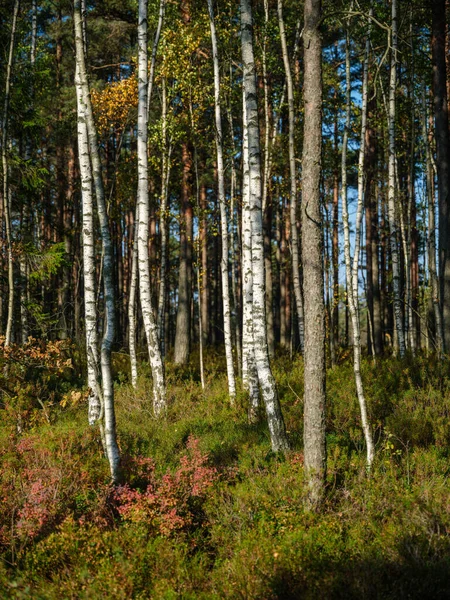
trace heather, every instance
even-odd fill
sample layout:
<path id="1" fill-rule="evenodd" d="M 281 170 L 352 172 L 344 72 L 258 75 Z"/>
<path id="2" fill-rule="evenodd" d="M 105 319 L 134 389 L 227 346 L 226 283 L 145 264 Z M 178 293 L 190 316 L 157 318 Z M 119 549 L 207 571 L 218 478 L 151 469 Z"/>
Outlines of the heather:
<path id="1" fill-rule="evenodd" d="M 151 378 L 144 364 L 136 391 L 129 385 L 127 363 L 123 355 L 114 357 L 118 437 L 121 454 L 121 484 L 112 488 L 98 430 L 87 425 L 87 394 L 77 377 L 83 368 L 64 354 L 55 377 L 55 360 L 48 361 L 34 380 L 40 399 L 31 393 L 3 396 L 0 435 L 1 481 L 0 547 L 1 551 L 0 596 L 6 598 L 268 598 L 446 598 L 450 595 L 449 376 L 448 362 L 430 356 L 405 359 L 363 360 L 363 373 L 376 445 L 376 457 L 372 472 L 368 475 L 351 363 L 344 355 L 338 365 L 328 369 L 327 451 L 328 461 L 325 502 L 320 513 L 305 510 L 302 443 L 303 401 L 303 359 L 276 357 L 274 368 L 292 451 L 272 454 L 265 418 L 249 426 L 246 396 L 238 395 L 236 408 L 230 408 L 222 358 L 210 352 L 205 365 L 205 391 L 201 388 L 195 352 L 188 366 L 175 368 L 169 361 L 167 371 L 169 407 L 164 419 L 155 420 L 151 405 Z M 19 387 L 26 359 L 9 366 L 9 385 Z"/>

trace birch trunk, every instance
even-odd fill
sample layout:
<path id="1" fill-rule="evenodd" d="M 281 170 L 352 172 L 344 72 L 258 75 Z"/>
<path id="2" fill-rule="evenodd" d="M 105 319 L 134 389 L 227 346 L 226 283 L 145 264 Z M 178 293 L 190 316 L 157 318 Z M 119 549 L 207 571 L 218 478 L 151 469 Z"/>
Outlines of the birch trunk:
<path id="1" fill-rule="evenodd" d="M 251 5 L 250 0 L 241 0 L 241 31 L 244 102 L 245 106 L 244 117 L 247 126 L 248 146 L 249 211 L 251 235 L 251 251 L 253 304 L 252 308 L 253 324 L 253 340 L 258 378 L 265 406 L 273 451 L 287 450 L 289 446 L 275 382 L 271 371 L 268 351 L 265 306 L 264 249 L 262 217 L 261 171 L 255 62 L 253 51 L 253 31 Z"/>
<path id="2" fill-rule="evenodd" d="M 348 135 L 350 127 L 351 101 L 350 60 L 349 43 L 349 34 L 347 29 L 346 38 L 346 120 L 343 139 L 341 168 L 342 188 L 341 194 L 342 200 L 342 214 L 344 230 L 344 252 L 346 271 L 348 306 L 352 324 L 353 350 L 353 361 L 355 382 L 361 417 L 362 426 L 366 443 L 367 461 L 367 466 L 370 470 L 374 456 L 374 448 L 371 430 L 367 413 L 367 408 L 361 374 L 361 349 L 360 326 L 358 299 L 358 280 L 360 235 L 364 201 L 363 197 L 364 181 L 364 164 L 367 112 L 369 43 L 369 36 L 367 36 L 363 69 L 361 124 L 360 144 L 358 166 L 358 192 L 357 211 L 355 227 L 355 248 L 352 262 L 350 243 L 350 233 L 347 196 L 347 157 Z"/>
<path id="3" fill-rule="evenodd" d="M 136 389 L 138 373 L 137 368 L 136 339 L 136 295 L 138 280 L 138 220 L 139 218 L 137 210 L 134 223 L 131 271 L 129 294 L 128 313 L 128 317 L 129 325 L 128 329 L 130 357 L 131 379 L 133 388 Z"/>
<path id="4" fill-rule="evenodd" d="M 100 385 L 97 324 L 95 280 L 96 275 L 95 254 L 95 235 L 92 178 L 92 173 L 85 113 L 85 109 L 78 67 L 76 67 L 75 78 L 77 101 L 77 128 L 78 154 L 81 182 L 82 206 L 83 273 L 84 283 L 84 303 L 87 368 L 89 392 L 88 407 L 88 421 L 91 426 L 101 419 L 102 411 L 101 401 L 98 391 Z"/>
<path id="5" fill-rule="evenodd" d="M 8 302 L 7 323 L 5 337 L 5 346 L 9 346 L 12 341 L 13 316 L 14 308 L 14 271 L 11 228 L 11 216 L 10 211 L 11 207 L 9 183 L 8 178 L 9 174 L 8 155 L 8 129 L 9 107 L 12 71 L 14 55 L 15 40 L 19 7 L 19 0 L 15 0 L 11 30 L 9 50 L 6 74 L 4 104 L 2 119 L 2 157 L 3 179 L 3 206 L 5 224 L 8 265 Z"/>
<path id="6" fill-rule="evenodd" d="M 302 174 L 303 181 L 302 218 L 302 245 L 305 331 L 304 367 L 304 461 L 308 487 L 307 507 L 317 508 L 323 498 L 326 468 L 325 403 L 326 379 L 323 268 L 321 241 L 322 220 L 320 210 L 321 141 L 322 137 L 322 47 L 319 29 L 321 17 L 321 0 L 305 0 L 303 42 L 304 48 L 304 131 Z"/>
<path id="7" fill-rule="evenodd" d="M 117 443 L 114 404 L 114 389 L 112 375 L 111 354 L 115 331 L 115 306 L 113 272 L 113 252 L 104 195 L 100 158 L 87 76 L 84 50 L 80 0 L 74 0 L 74 17 L 76 60 L 86 123 L 92 167 L 92 173 L 97 203 L 97 212 L 99 218 L 102 242 L 102 249 L 104 257 L 103 274 L 106 321 L 102 339 L 100 356 L 104 420 L 104 430 L 107 456 L 109 462 L 112 480 L 115 484 L 119 479 L 119 469 L 120 457 Z"/>
<path id="8" fill-rule="evenodd" d="M 243 163 L 242 186 L 242 278 L 243 308 L 242 331 L 242 370 L 243 388 L 249 392 L 249 408 L 248 412 L 249 422 L 253 423 L 257 420 L 259 403 L 258 375 L 256 368 L 253 331 L 253 285 L 252 262 L 252 240 L 250 206 L 249 169 L 248 128 L 247 120 L 244 116 L 246 112 L 245 97 L 243 93 Z"/>
<path id="9" fill-rule="evenodd" d="M 138 217 L 138 266 L 140 299 L 146 337 L 153 380 L 153 409 L 156 417 L 161 416 L 166 408 L 166 394 L 163 364 L 159 345 L 157 325 L 154 315 L 151 296 L 150 265 L 148 250 L 149 224 L 148 169 L 147 148 L 148 130 L 147 95 L 148 91 L 147 28 L 147 16 L 148 0 L 139 0 L 138 31 L 138 137 L 137 141 L 138 167 L 137 211 Z"/>
<path id="10" fill-rule="evenodd" d="M 220 266 L 221 270 L 223 313 L 224 328 L 225 348 L 229 394 L 231 403 L 234 404 L 236 395 L 236 387 L 233 362 L 232 347 L 231 324 L 231 315 L 229 285 L 229 261 L 228 238 L 228 229 L 225 192 L 224 167 L 223 161 L 222 130 L 220 95 L 220 83 L 219 64 L 217 42 L 212 0 L 208 0 L 214 72 L 214 83 L 216 140 L 217 156 L 218 196 L 220 209 L 222 253 Z"/>
<path id="11" fill-rule="evenodd" d="M 28 267 L 25 255 L 23 254 L 19 257 L 20 277 L 20 302 L 21 324 L 21 339 L 23 344 L 27 343 L 28 337 L 28 331 L 27 308 L 27 290 L 29 289 L 28 272 Z"/>
<path id="12" fill-rule="evenodd" d="M 397 336 L 399 352 L 400 357 L 403 358 L 406 352 L 402 310 L 400 271 L 396 211 L 395 154 L 395 141 L 396 93 L 397 77 L 396 73 L 397 67 L 397 47 L 398 43 L 397 32 L 397 0 L 392 0 L 391 56 L 388 113 L 389 153 L 388 178 L 388 212 L 390 239 L 390 244 L 393 278 L 393 302 L 395 325 Z"/>
<path id="13" fill-rule="evenodd" d="M 289 60 L 283 16 L 283 4 L 282 0 L 278 0 L 278 17 L 283 59 L 286 77 L 288 104 L 289 134 L 289 158 L 290 180 L 290 211 L 291 233 L 291 247 L 293 278 L 293 286 L 296 305 L 299 332 L 300 350 L 302 353 L 304 346 L 304 332 L 303 299 L 300 276 L 300 265 L 299 258 L 300 248 L 299 235 L 297 225 L 297 173 L 295 155 L 295 124 L 294 101 L 294 92 L 291 68 Z"/>

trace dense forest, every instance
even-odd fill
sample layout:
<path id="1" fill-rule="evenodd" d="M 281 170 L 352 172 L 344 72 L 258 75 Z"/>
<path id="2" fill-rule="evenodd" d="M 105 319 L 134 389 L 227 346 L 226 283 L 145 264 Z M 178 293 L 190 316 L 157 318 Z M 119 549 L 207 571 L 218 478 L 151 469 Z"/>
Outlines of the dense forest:
<path id="1" fill-rule="evenodd" d="M 281 598 L 450 598 L 450 136 L 450 2 L 443 0 L 40 0 L 3 0 L 0 7 L 1 220 L 0 284 L 0 598 Z"/>

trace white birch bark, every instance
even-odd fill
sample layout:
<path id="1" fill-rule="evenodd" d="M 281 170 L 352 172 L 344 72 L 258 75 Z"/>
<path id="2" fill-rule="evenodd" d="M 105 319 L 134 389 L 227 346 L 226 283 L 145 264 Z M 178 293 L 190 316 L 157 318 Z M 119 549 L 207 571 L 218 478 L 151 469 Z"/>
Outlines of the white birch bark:
<path id="1" fill-rule="evenodd" d="M 8 273 L 8 302 L 7 323 L 5 337 L 5 346 L 10 346 L 12 339 L 12 335 L 14 304 L 14 270 L 12 244 L 11 223 L 11 216 L 10 211 L 11 207 L 9 183 L 8 178 L 9 174 L 8 155 L 8 129 L 9 107 L 11 84 L 11 79 L 14 55 L 15 38 L 19 8 L 19 0 L 15 0 L 10 37 L 10 41 L 6 74 L 4 103 L 2 119 L 2 157 L 3 179 L 3 196 L 7 251 Z"/>
<path id="2" fill-rule="evenodd" d="M 242 186 L 242 291 L 243 297 L 242 342 L 242 370 L 243 388 L 249 392 L 249 409 L 248 414 L 250 422 L 255 422 L 258 417 L 259 398 L 258 377 L 256 367 L 253 334 L 253 286 L 252 263 L 252 240 L 250 206 L 248 135 L 247 119 L 244 115 L 246 111 L 245 97 L 243 93 L 243 163 Z"/>
<path id="3" fill-rule="evenodd" d="M 132 253 L 132 259 L 129 296 L 128 309 L 128 317 L 129 325 L 128 329 L 129 339 L 130 364 L 131 374 L 131 382 L 134 389 L 137 389 L 137 381 L 138 375 L 137 364 L 136 341 L 136 295 L 138 280 L 138 212 L 136 209 L 136 217 L 134 223 L 134 235 Z"/>
<path id="4" fill-rule="evenodd" d="M 369 36 L 366 41 L 363 71 L 361 125 L 360 144 L 358 166 L 358 192 L 357 211 L 355 227 L 355 249 L 352 263 L 350 243 L 350 233 L 347 196 L 347 161 L 348 133 L 350 128 L 351 102 L 350 60 L 349 41 L 349 34 L 347 28 L 346 37 L 346 119 L 342 146 L 341 177 L 341 187 L 342 215 L 344 230 L 344 252 L 346 271 L 348 306 L 352 324 L 353 362 L 355 382 L 361 417 L 362 426 L 366 443 L 367 466 L 370 470 L 374 456 L 374 445 L 367 412 L 367 407 L 361 373 L 361 345 L 358 297 L 358 280 L 360 237 L 364 200 L 363 196 L 364 184 L 364 164 L 367 110 L 368 82 Z"/>
<path id="5" fill-rule="evenodd" d="M 291 236 L 291 250 L 294 294 L 298 321 L 300 347 L 300 351 L 303 352 L 304 344 L 304 334 L 303 301 L 300 277 L 300 266 L 299 255 L 300 249 L 299 234 L 297 226 L 297 173 L 295 157 L 295 128 L 294 95 L 292 73 L 289 60 L 283 16 L 283 4 L 282 0 L 278 0 L 278 18 L 283 59 L 286 77 L 288 104 L 289 136 L 289 157 L 290 179 L 290 214 Z"/>
<path id="6" fill-rule="evenodd" d="M 115 331 L 115 306 L 113 272 L 113 254 L 104 194 L 103 183 L 96 131 L 94 120 L 86 68 L 80 0 L 74 0 L 74 24 L 75 32 L 76 64 L 78 69 L 79 85 L 84 106 L 84 114 L 88 137 L 93 179 L 97 203 L 97 212 L 99 219 L 104 259 L 103 274 L 105 310 L 106 314 L 100 354 L 102 389 L 101 388 L 104 423 L 104 434 L 112 481 L 116 483 L 119 479 L 120 456 L 116 436 L 116 428 L 114 404 L 114 388 L 112 375 L 111 354 Z"/>
<path id="7" fill-rule="evenodd" d="M 261 169 L 255 62 L 253 53 L 252 16 L 250 0 L 241 0 L 241 31 L 244 101 L 245 105 L 244 116 L 248 130 L 248 155 L 249 205 L 251 236 L 251 249 L 253 305 L 253 340 L 258 378 L 266 412 L 273 451 L 285 450 L 289 447 L 283 418 L 277 392 L 275 381 L 271 370 L 268 351 L 265 306 L 264 249 L 262 219 Z"/>
<path id="8" fill-rule="evenodd" d="M 397 81 L 397 47 L 398 43 L 397 32 L 397 0 L 392 0 L 391 13 L 392 17 L 391 38 L 391 56 L 388 113 L 389 151 L 388 174 L 388 213 L 390 237 L 390 243 L 393 278 L 393 301 L 395 325 L 397 336 L 400 357 L 404 357 L 406 351 L 402 312 L 402 305 L 400 293 L 400 272 L 399 255 L 397 243 L 397 227 L 395 205 L 396 194 L 395 171 L 395 129 L 396 101 L 395 97 Z"/>
<path id="9" fill-rule="evenodd" d="M 228 238 L 228 229 L 225 190 L 225 180 L 224 175 L 222 121 L 220 97 L 220 79 L 217 40 L 212 0 L 208 0 L 208 5 L 211 35 L 214 75 L 215 121 L 215 130 L 217 159 L 218 194 L 221 224 L 221 238 L 222 252 L 220 264 L 221 270 L 224 337 L 229 395 L 231 404 L 234 405 L 236 394 L 236 386 L 234 370 L 232 350 L 231 317 L 229 286 L 229 261 Z"/>
<path id="10" fill-rule="evenodd" d="M 75 78 L 75 83 L 77 99 L 77 127 L 78 153 L 81 182 L 82 206 L 82 228 L 84 295 L 85 326 L 87 367 L 89 392 L 88 409 L 88 420 L 91 427 L 99 420 L 101 413 L 101 402 L 97 391 L 99 384 L 97 377 L 99 370 L 96 299 L 95 286 L 96 267 L 95 260 L 94 209 L 93 202 L 92 175 L 84 104 L 78 69 L 76 67 Z"/>
<path id="11" fill-rule="evenodd" d="M 154 315 L 151 298 L 150 275 L 150 265 L 148 251 L 149 221 L 148 174 L 147 144 L 148 132 L 147 94 L 148 90 L 147 35 L 147 0 L 139 0 L 138 41 L 138 186 L 137 200 L 138 226 L 138 258 L 139 288 L 142 312 L 153 379 L 153 408 L 156 416 L 161 416 L 166 408 L 166 394 L 163 364 L 158 339 L 157 325 Z"/>
<path id="12" fill-rule="evenodd" d="M 21 338 L 23 344 L 27 342 L 28 338 L 27 304 L 28 275 L 28 267 L 25 255 L 23 253 L 19 259 L 20 274 L 21 278 L 20 287 L 20 302 L 21 324 Z"/>

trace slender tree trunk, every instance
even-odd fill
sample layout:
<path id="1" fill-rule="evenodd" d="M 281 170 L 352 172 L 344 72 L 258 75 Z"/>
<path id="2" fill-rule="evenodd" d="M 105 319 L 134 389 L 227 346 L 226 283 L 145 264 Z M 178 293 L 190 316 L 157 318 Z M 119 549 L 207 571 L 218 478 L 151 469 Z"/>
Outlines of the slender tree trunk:
<path id="1" fill-rule="evenodd" d="M 140 299 L 146 337 L 153 380 L 153 409 L 156 417 L 161 416 L 166 408 L 166 394 L 163 364 L 159 345 L 157 324 L 154 315 L 152 304 L 150 276 L 150 264 L 148 244 L 149 234 L 148 162 L 147 155 L 148 125 L 147 98 L 148 89 L 147 38 L 147 10 L 148 0 L 139 0 L 138 43 L 138 180 L 137 210 L 138 218 L 137 224 L 138 230 L 138 266 Z"/>
<path id="2" fill-rule="evenodd" d="M 333 338 L 335 346 L 335 354 L 340 342 L 339 313 L 340 290 L 339 289 L 339 185 L 338 162 L 339 133 L 338 126 L 338 107 L 336 102 L 333 127 L 334 129 L 334 144 L 335 162 L 333 170 L 333 202 L 332 219 L 333 223 L 332 242 L 333 287 L 333 305 L 332 316 Z M 335 47 L 335 60 L 337 63 L 337 47 Z M 335 101 L 337 98 L 337 89 L 335 92 Z"/>
<path id="3" fill-rule="evenodd" d="M 222 122 L 220 98 L 220 84 L 219 61 L 212 0 L 208 0 L 208 4 L 213 55 L 214 79 L 215 114 L 217 158 L 218 192 L 218 196 L 220 209 L 222 250 L 221 263 L 222 296 L 223 306 L 223 316 L 226 360 L 229 394 L 231 403 L 234 404 L 236 395 L 236 388 L 232 350 L 231 319 L 230 297 L 229 290 L 229 261 L 228 238 L 228 228 L 225 193 L 225 183 L 223 157 L 223 149 Z"/>
<path id="4" fill-rule="evenodd" d="M 249 160 L 248 135 L 248 123 L 244 116 L 243 121 L 243 139 L 242 143 L 243 149 L 242 198 L 242 292 L 243 296 L 242 341 L 242 371 L 243 387 L 249 394 L 249 405 L 248 416 L 250 424 L 258 419 L 259 396 L 258 381 L 254 345 L 253 318 L 253 281 L 252 258 L 252 235 L 251 226 L 250 203 Z M 245 97 L 243 92 L 243 116 L 246 110 Z"/>
<path id="5" fill-rule="evenodd" d="M 175 352 L 174 359 L 176 364 L 186 364 L 189 358 L 190 347 L 191 319 L 192 277 L 192 250 L 193 228 L 193 210 L 190 197 L 191 192 L 190 187 L 190 178 L 192 167 L 192 157 L 186 142 L 182 144 L 182 161 L 183 165 L 181 211 L 180 236 L 180 259 L 178 293 L 178 305 L 176 323 Z"/>
<path id="6" fill-rule="evenodd" d="M 32 0 L 32 21 L 31 42 L 30 61 L 32 66 L 35 66 L 36 54 L 37 29 L 37 0 Z"/>
<path id="7" fill-rule="evenodd" d="M 353 349 L 353 360 L 355 382 L 358 400 L 360 408 L 362 426 L 366 442 L 367 466 L 370 470 L 374 456 L 374 448 L 371 429 L 369 423 L 361 373 L 361 351 L 360 322 L 358 306 L 358 281 L 360 234 L 364 201 L 363 197 L 364 173 L 364 163 L 367 111 L 369 44 L 369 36 L 367 36 L 363 69 L 363 76 L 360 144 L 358 166 L 358 196 L 355 229 L 355 248 L 352 262 L 350 243 L 350 232 L 347 199 L 347 156 L 348 134 L 350 127 L 351 95 L 349 34 L 347 29 L 346 40 L 346 117 L 342 153 L 342 214 L 344 229 L 344 251 L 346 270 L 348 306 L 352 325 Z"/>
<path id="8" fill-rule="evenodd" d="M 322 133 L 322 46 L 319 28 L 321 16 L 321 0 L 305 0 L 303 40 L 304 48 L 304 130 L 302 176 L 302 245 L 304 300 L 305 332 L 304 367 L 304 462 L 309 491 L 307 505 L 312 508 L 319 507 L 324 491 L 326 464 L 325 417 L 325 400 L 326 380 L 323 269 L 320 200 L 321 147 Z"/>
<path id="9" fill-rule="evenodd" d="M 271 371 L 268 351 L 265 306 L 264 249 L 262 218 L 261 172 L 255 62 L 253 51 L 253 30 L 251 6 L 250 0 L 241 0 L 241 36 L 243 71 L 244 109 L 244 120 L 247 128 L 249 164 L 248 163 L 250 224 L 251 234 L 251 247 L 253 286 L 253 337 L 255 356 L 259 382 L 265 406 L 273 451 L 288 450 L 288 442 L 275 382 Z"/>
<path id="10" fill-rule="evenodd" d="M 287 239 L 289 234 L 289 217 L 287 208 L 285 206 L 284 199 L 282 199 L 280 220 L 280 279 L 279 283 L 280 289 L 280 343 L 281 347 L 287 349 L 289 346 L 290 308 L 290 269 L 287 268 L 288 262 L 288 243 Z"/>
<path id="11" fill-rule="evenodd" d="M 117 443 L 114 404 L 114 389 L 112 376 L 111 357 L 112 345 L 114 340 L 115 318 L 115 306 L 113 272 L 113 254 L 104 194 L 100 159 L 98 149 L 98 145 L 86 70 L 82 28 L 82 20 L 79 0 L 74 1 L 74 16 L 76 60 L 85 118 L 89 143 L 89 149 L 92 165 L 92 173 L 97 202 L 97 212 L 99 218 L 104 258 L 103 274 L 106 320 L 101 346 L 101 367 L 102 387 L 106 450 L 110 466 L 111 475 L 113 482 L 117 482 L 119 478 L 119 469 L 120 457 Z"/>
<path id="12" fill-rule="evenodd" d="M 99 391 L 99 387 L 101 383 L 99 364 L 98 347 L 97 320 L 95 282 L 96 277 L 95 254 L 95 236 L 94 213 L 92 182 L 92 173 L 85 113 L 85 108 L 79 75 L 77 66 L 75 78 L 78 112 L 77 126 L 78 134 L 78 153 L 81 181 L 82 205 L 83 270 L 84 282 L 84 303 L 86 346 L 89 393 L 88 418 L 90 425 L 94 425 L 102 417 L 102 408 Z M 100 421 L 101 431 L 103 426 Z"/>
<path id="13" fill-rule="evenodd" d="M 400 267 L 398 245 L 398 237 L 396 213 L 395 148 L 395 136 L 396 96 L 397 77 L 396 73 L 397 69 L 397 45 L 398 41 L 397 34 L 397 0 L 392 0 L 392 18 L 391 53 L 389 95 L 388 118 L 389 142 L 389 157 L 388 176 L 389 180 L 388 189 L 388 212 L 390 236 L 390 246 L 393 278 L 393 301 L 395 325 L 397 336 L 400 357 L 404 357 L 406 349 L 403 322 L 401 295 L 401 282 Z"/>
<path id="14" fill-rule="evenodd" d="M 6 74 L 4 104 L 2 119 L 2 157 L 3 179 L 3 208 L 5 224 L 8 265 L 8 303 L 7 322 L 5 338 L 5 346 L 9 346 L 12 341 L 12 336 L 14 305 L 14 270 L 11 227 L 11 210 L 10 193 L 8 177 L 9 176 L 8 153 L 8 130 L 9 108 L 12 72 L 14 57 L 15 40 L 19 7 L 19 0 L 15 0 L 11 29 L 8 59 L 6 70 Z"/>
<path id="15" fill-rule="evenodd" d="M 150 71 L 148 79 L 147 106 L 147 114 L 149 114 L 153 88 L 156 60 L 160 37 L 164 20 L 165 12 L 166 0 L 160 0 L 159 9 L 158 21 L 157 28 L 154 39 L 152 47 L 152 51 L 150 63 Z"/>
<path id="16" fill-rule="evenodd" d="M 168 258 L 167 254 L 168 234 L 168 202 L 169 198 L 168 194 L 170 171 L 170 166 L 171 146 L 167 149 L 167 104 L 166 79 L 162 78 L 162 139 L 163 143 L 161 200 L 160 211 L 160 234 L 161 238 L 160 247 L 160 280 L 158 306 L 158 314 L 157 319 L 161 352 L 163 359 L 166 353 L 165 341 L 166 299 L 167 284 L 166 279 L 166 274 Z"/>
<path id="17" fill-rule="evenodd" d="M 138 282 L 138 231 L 139 215 L 136 209 L 136 218 L 134 222 L 131 273 L 129 288 L 128 317 L 128 327 L 129 347 L 130 357 L 131 379 L 132 385 L 136 390 L 137 384 L 138 373 L 137 366 L 136 339 L 136 294 Z"/>
<path id="18" fill-rule="evenodd" d="M 304 343 L 304 333 L 303 300 L 300 276 L 300 265 L 299 261 L 300 251 L 300 247 L 299 236 L 297 226 L 297 174 L 295 154 L 295 129 L 294 96 L 292 74 L 289 60 L 283 16 L 283 5 L 282 0 L 278 0 L 278 17 L 283 59 L 286 77 L 288 102 L 289 134 L 289 157 L 290 179 L 290 207 L 291 241 L 292 269 L 293 274 L 292 278 L 296 305 L 300 347 L 300 351 L 303 351 Z"/>
<path id="19" fill-rule="evenodd" d="M 432 4 L 432 37 L 433 87 L 436 151 L 436 161 L 438 177 L 439 235 L 439 264 L 440 298 L 443 330 L 444 336 L 444 348 L 447 353 L 450 349 L 450 141 L 446 79 L 445 41 L 446 25 L 445 0 L 435 0 Z"/>
<path id="20" fill-rule="evenodd" d="M 204 348 L 209 343 L 210 335 L 210 288 L 208 278 L 209 271 L 208 250 L 208 203 L 206 183 L 202 181 L 199 192 L 199 232 L 200 272 L 200 281 L 201 285 L 199 289 L 199 299 L 202 324 L 202 342 Z"/>
<path id="21" fill-rule="evenodd" d="M 227 115 L 230 129 L 232 153 L 231 168 L 230 195 L 230 220 L 231 224 L 230 229 L 231 265 L 231 279 L 232 287 L 233 309 L 235 325 L 235 339 L 238 368 L 238 373 L 242 378 L 242 341 L 239 309 L 239 279 L 238 275 L 239 261 L 239 226 L 236 227 L 236 238 L 235 235 L 235 223 L 239 220 L 237 214 L 235 222 L 235 206 L 237 183 L 237 179 L 235 162 L 236 150 L 235 146 L 233 121 L 231 108 L 228 108 Z M 230 79 L 232 79 L 232 70 L 230 66 Z"/>
<path id="22" fill-rule="evenodd" d="M 444 340 L 442 320 L 442 306 L 439 298 L 440 292 L 436 261 L 436 233 L 435 210 L 434 178 L 430 145 L 429 134 L 427 130 L 427 120 L 428 112 L 424 88 L 422 99 L 422 133 L 425 146 L 426 172 L 427 195 L 428 205 L 428 237 L 427 250 L 431 292 L 433 310 L 434 314 L 436 334 L 436 347 L 437 353 L 441 355 L 444 351 Z"/>
<path id="23" fill-rule="evenodd" d="M 367 298 L 369 314 L 368 316 L 373 338 L 373 351 L 376 356 L 380 356 L 382 349 L 381 310 L 379 277 L 378 246 L 379 242 L 377 189 L 375 182 L 375 169 L 377 153 L 376 137 L 374 126 L 370 123 L 374 120 L 375 104 L 375 98 L 368 100 L 368 124 L 366 130 L 365 153 L 365 189 L 364 196 L 366 212 L 366 254 L 367 276 Z"/>

